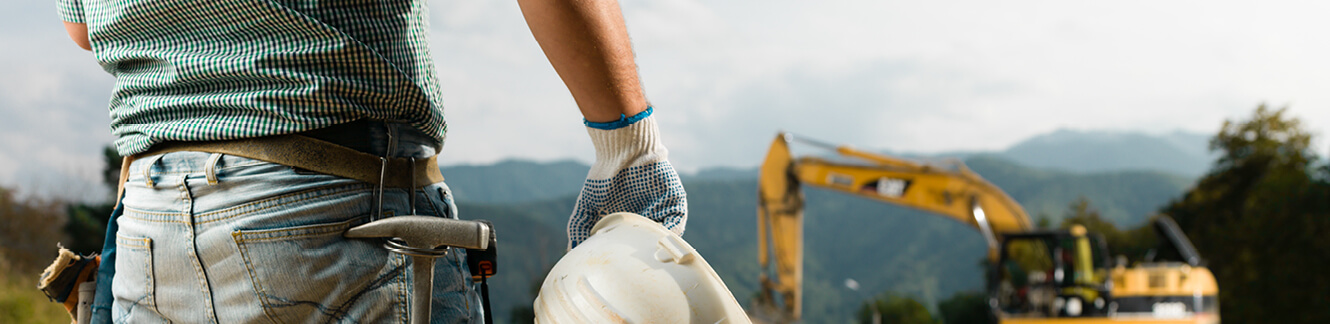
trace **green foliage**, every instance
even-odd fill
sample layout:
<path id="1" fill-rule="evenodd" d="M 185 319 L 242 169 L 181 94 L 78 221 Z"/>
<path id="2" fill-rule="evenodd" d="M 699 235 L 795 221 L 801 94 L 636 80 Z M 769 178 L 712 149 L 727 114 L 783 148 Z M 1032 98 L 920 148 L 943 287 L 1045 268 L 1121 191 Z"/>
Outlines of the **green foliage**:
<path id="1" fill-rule="evenodd" d="M 104 164 L 102 172 L 102 182 L 111 189 L 111 195 L 115 195 L 118 185 L 121 168 L 123 162 L 123 158 L 118 153 L 114 146 L 108 145 L 103 147 L 102 155 L 104 160 Z"/>
<path id="2" fill-rule="evenodd" d="M 108 197 L 107 201 L 99 203 L 86 203 L 70 204 L 65 207 L 68 221 L 63 230 L 68 237 L 67 241 L 62 242 L 66 248 L 81 254 L 99 253 L 103 246 L 106 229 L 110 216 L 114 209 L 121 167 L 123 161 L 113 146 L 105 146 L 102 153 L 104 160 L 102 175 L 103 182 L 112 196 Z"/>
<path id="3" fill-rule="evenodd" d="M 66 204 L 60 201 L 28 197 L 17 197 L 12 189 L 0 188 L 0 323 L 60 323 L 69 321 L 69 316 L 60 304 L 48 301 L 47 297 L 36 288 L 36 280 L 44 267 L 56 257 L 57 245 L 62 245 L 76 252 L 85 254 L 100 251 L 106 222 L 111 212 L 111 205 Z M 103 152 L 108 162 L 103 179 L 114 188 L 119 172 L 120 158 L 109 148 Z"/>
<path id="4" fill-rule="evenodd" d="M 1327 261 L 1330 256 L 1330 189 L 1325 168 L 1314 168 L 1317 158 L 1310 150 L 1311 134 L 1301 128 L 1300 120 L 1285 115 L 1286 109 L 1271 110 L 1262 104 L 1247 120 L 1226 121 L 1209 146 L 1222 154 L 1215 166 L 1195 187 L 1162 210 L 1175 218 L 1203 256 L 1209 260 L 1209 267 L 1219 282 L 1222 319 L 1227 323 L 1330 323 L 1330 300 L 1323 295 L 1330 290 Z"/>
<path id="5" fill-rule="evenodd" d="M 18 199 L 10 189 L 0 188 L 0 253 L 0 323 L 58 323 L 70 321 L 62 306 L 48 300 L 36 287 L 36 280 L 42 270 L 56 255 L 56 246 L 63 236 L 60 229 L 64 224 L 59 202 L 36 199 Z"/>
<path id="6" fill-rule="evenodd" d="M 0 245 L 0 254 L 4 254 L 10 266 L 20 271 L 38 271 L 55 257 L 58 243 L 66 238 L 60 229 L 66 224 L 66 218 L 60 212 L 63 208 L 61 202 L 38 199 L 21 199 L 15 195 L 13 191 L 5 188 L 0 188 L 0 238 L 4 238 Z"/>
<path id="7" fill-rule="evenodd" d="M 923 304 L 913 298 L 899 295 L 892 293 L 887 293 L 863 304 L 857 313 L 858 323 L 908 324 L 934 324 L 938 323 Z"/>
<path id="8" fill-rule="evenodd" d="M 948 324 L 984 324 L 991 323 L 996 324 L 996 318 L 992 315 L 992 311 L 988 304 L 988 299 L 985 293 L 977 291 L 965 291 L 958 292 L 951 297 L 940 302 L 938 306 L 939 312 L 943 323 Z"/>
<path id="9" fill-rule="evenodd" d="M 1246 168 L 1263 169 L 1269 171 L 1288 171 L 1301 174 L 1316 158 L 1310 150 L 1311 135 L 1301 128 L 1301 121 L 1293 117 L 1284 117 L 1287 107 L 1271 111 L 1266 105 L 1260 105 L 1249 120 L 1236 122 L 1225 121 L 1221 130 L 1210 142 L 1210 149 L 1223 152 L 1210 176 L 1216 173 Z"/>
<path id="10" fill-rule="evenodd" d="M 106 227 L 114 207 L 114 203 L 105 203 L 101 204 L 74 204 L 65 206 L 68 222 L 63 230 L 69 239 L 63 243 L 65 247 L 79 254 L 99 253 L 102 249 L 106 232 Z"/>
<path id="11" fill-rule="evenodd" d="M 524 305 L 514 305 L 509 312 L 509 324 L 535 324 L 535 318 L 534 303 L 528 303 Z M 532 278 L 531 286 L 528 291 L 533 296 L 538 294 L 543 284 L 544 275 L 548 273 L 550 269 L 548 268 L 541 272 L 541 276 Z"/>
<path id="12" fill-rule="evenodd" d="M 533 306 L 527 305 L 529 306 L 515 306 L 510 310 L 508 323 L 513 324 L 535 324 L 535 314 Z"/>
<path id="13" fill-rule="evenodd" d="M 48 301 L 45 295 L 35 288 L 37 275 L 30 269 L 15 269 L 10 264 L 4 253 L 0 253 L 0 323 L 12 323 L 16 324 L 33 323 L 60 323 L 69 322 L 70 318 L 64 308 L 58 303 Z"/>
<path id="14" fill-rule="evenodd" d="M 1062 215 L 1068 204 L 1083 197 L 1099 208 L 1102 217 L 1120 226 L 1136 224 L 1144 220 L 1192 184 L 1192 179 L 1155 171 L 1126 171 L 1082 174 L 1030 168 L 989 156 L 975 156 L 966 160 L 967 165 L 1020 203 L 1030 215 Z M 1053 225 L 1060 223 L 1060 219 L 1051 219 Z"/>
<path id="15" fill-rule="evenodd" d="M 1148 220 L 1141 225 L 1127 230 L 1120 230 L 1117 225 L 1104 219 L 1096 209 L 1092 208 L 1088 199 L 1083 197 L 1069 205 L 1062 222 L 1059 228 L 1066 229 L 1074 225 L 1084 226 L 1089 232 L 1103 236 L 1107 244 L 1109 252 L 1115 256 L 1122 255 L 1133 261 L 1143 261 L 1150 252 L 1161 253 L 1157 250 L 1158 242 L 1155 230 Z"/>
<path id="16" fill-rule="evenodd" d="M 498 261 L 496 265 L 497 274 L 489 279 L 493 315 L 496 323 L 528 321 L 535 317 L 529 309 L 533 303 L 539 283 L 543 281 L 550 268 L 564 252 L 567 242 L 562 226 L 550 226 L 547 221 L 560 218 L 567 219 L 572 204 L 571 197 L 566 199 L 507 205 L 486 205 L 458 202 L 460 217 L 466 219 L 483 219 L 491 221 L 496 229 Z"/>

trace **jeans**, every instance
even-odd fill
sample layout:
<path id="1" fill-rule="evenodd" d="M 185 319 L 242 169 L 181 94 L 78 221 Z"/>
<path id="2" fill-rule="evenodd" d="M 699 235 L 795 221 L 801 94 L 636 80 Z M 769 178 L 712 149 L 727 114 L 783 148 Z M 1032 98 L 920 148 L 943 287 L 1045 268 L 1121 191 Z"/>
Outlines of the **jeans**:
<path id="1" fill-rule="evenodd" d="M 131 165 L 114 235 L 114 275 L 110 290 L 114 299 L 110 312 L 112 322 L 248 323 L 253 322 L 292 323 L 407 323 L 412 282 L 410 258 L 384 250 L 379 240 L 342 238 L 345 229 L 367 222 L 375 209 L 374 186 L 358 181 L 236 156 L 197 152 L 178 152 L 140 158 Z M 450 323 L 481 320 L 479 297 L 471 285 L 464 250 L 456 249 L 435 263 L 432 323 Z M 415 189 L 415 214 L 456 218 L 456 211 L 449 188 L 442 182 Z M 406 189 L 385 189 L 383 209 L 384 216 L 412 214 Z M 411 144 L 412 136 L 403 136 L 379 146 L 399 157 L 434 154 L 430 147 Z"/>

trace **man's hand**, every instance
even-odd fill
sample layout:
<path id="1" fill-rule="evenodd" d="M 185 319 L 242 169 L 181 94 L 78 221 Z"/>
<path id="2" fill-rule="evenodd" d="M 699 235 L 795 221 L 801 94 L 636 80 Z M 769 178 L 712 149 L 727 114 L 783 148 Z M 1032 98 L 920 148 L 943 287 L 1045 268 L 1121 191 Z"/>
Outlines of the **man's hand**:
<path id="1" fill-rule="evenodd" d="M 687 221 L 687 203 L 684 188 L 677 173 L 667 159 L 668 151 L 660 141 L 656 124 L 650 108 L 638 115 L 623 120 L 620 124 L 610 123 L 588 123 L 588 130 L 596 149 L 597 158 L 589 173 L 568 224 L 569 248 L 574 247 L 591 235 L 590 231 L 603 216 L 618 212 L 633 212 L 658 222 L 677 234 L 682 235 Z"/>

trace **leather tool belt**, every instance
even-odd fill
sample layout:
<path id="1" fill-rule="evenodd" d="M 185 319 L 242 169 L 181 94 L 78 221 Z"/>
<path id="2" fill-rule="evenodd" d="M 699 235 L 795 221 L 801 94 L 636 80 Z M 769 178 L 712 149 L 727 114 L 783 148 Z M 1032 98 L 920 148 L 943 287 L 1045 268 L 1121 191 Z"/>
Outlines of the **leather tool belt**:
<path id="1" fill-rule="evenodd" d="M 383 179 L 384 188 L 412 188 L 444 181 L 436 161 L 437 155 L 422 159 L 400 158 L 385 158 L 373 155 L 328 142 L 301 135 L 279 135 L 273 136 L 220 141 L 170 142 L 156 144 L 149 150 L 134 157 L 139 157 L 173 152 L 190 151 L 227 154 L 304 169 L 310 171 L 353 179 L 376 185 Z"/>

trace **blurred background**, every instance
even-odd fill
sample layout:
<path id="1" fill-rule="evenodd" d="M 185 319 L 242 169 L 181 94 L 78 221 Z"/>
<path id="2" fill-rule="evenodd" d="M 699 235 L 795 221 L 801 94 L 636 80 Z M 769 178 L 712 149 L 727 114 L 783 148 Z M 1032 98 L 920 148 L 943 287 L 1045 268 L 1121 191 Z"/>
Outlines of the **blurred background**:
<path id="1" fill-rule="evenodd" d="M 1329 322 L 1330 205 L 1325 135 L 1330 119 L 1330 22 L 1323 17 L 1330 4 L 1310 1 L 847 1 L 621 0 L 648 96 L 654 105 L 673 164 L 684 172 L 692 214 L 685 238 L 708 258 L 743 304 L 756 292 L 755 170 L 777 129 L 862 149 L 928 160 L 956 157 L 1001 188 L 1050 228 L 1094 220 L 1104 230 L 1133 231 L 1154 215 L 1168 212 L 1188 232 L 1219 281 L 1225 323 Z M 526 319 L 536 283 L 563 251 L 564 223 L 594 154 L 572 100 L 530 35 L 514 1 L 431 1 L 432 45 L 446 100 L 450 134 L 440 161 L 465 217 L 493 219 L 499 227 L 504 269 L 495 285 L 496 315 L 502 321 Z M 119 169 L 104 149 L 111 141 L 107 102 L 114 79 L 66 36 L 52 1 L 0 1 L 0 318 L 0 322 L 64 322 L 60 309 L 31 288 L 38 269 L 53 258 L 56 241 L 85 254 L 99 247 L 111 192 L 106 171 Z M 964 225 L 910 210 L 820 191 L 809 191 L 804 317 L 813 323 L 860 322 L 868 305 L 904 314 L 900 321 L 966 322 L 959 307 L 982 292 L 984 241 Z"/>

